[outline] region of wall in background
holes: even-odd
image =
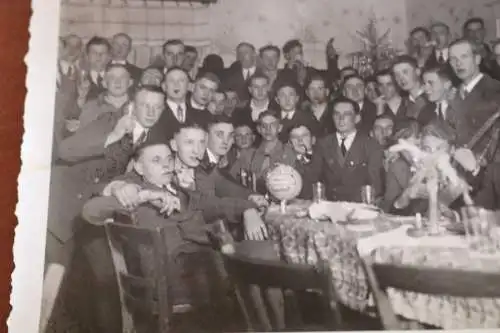
[[[500,17],[498,11],[495,11],[495,3],[500,3],[500,1],[490,0],[407,0],[407,8],[408,26],[411,28],[422,25],[426,26],[430,25],[433,21],[442,21],[446,23],[450,26],[452,33],[456,36],[462,35],[462,24],[469,18],[475,16],[482,17],[485,21],[487,32],[487,40],[491,40],[496,38],[496,18]]]
[[[460,34],[462,23],[470,16],[482,16],[486,21],[489,40],[494,39],[496,30],[496,17],[500,17],[491,4],[500,2],[491,0],[287,0],[221,0],[214,5],[162,3],[157,1],[129,0],[62,0],[61,15],[61,34],[76,33],[87,39],[94,35],[110,36],[121,31],[130,34],[134,40],[135,48],[130,59],[142,66],[147,65],[152,58],[160,52],[163,41],[169,38],[182,38],[188,43],[198,47],[202,56],[213,51],[221,54],[228,66],[235,58],[235,46],[241,41],[248,41],[259,47],[269,43],[274,43],[281,47],[285,41],[291,38],[298,38],[304,42],[306,59],[315,67],[325,67],[324,52],[325,44],[330,37],[335,37],[335,45],[341,54],[341,65],[348,63],[346,54],[360,49],[362,44],[356,36],[356,31],[364,29],[370,17],[376,17],[379,36],[391,28],[389,37],[395,47],[404,50],[408,31],[417,25],[428,25],[433,21],[439,20],[448,23],[455,34]]]
[[[306,57],[314,66],[321,67],[325,66],[324,52],[326,43],[330,37],[335,37],[335,46],[345,54],[359,49],[362,45],[355,36],[357,30],[362,30],[367,23],[370,17],[375,16],[379,22],[378,26],[380,35],[391,27],[390,37],[395,45],[403,48],[407,29],[405,0],[354,0],[344,1],[322,0],[251,0],[219,0],[219,3],[211,7],[210,26],[212,30],[215,47],[227,61],[232,61],[234,57],[234,47],[240,41],[248,41],[259,47],[269,43],[274,43],[281,47],[285,41],[291,38],[298,38],[304,42]]]

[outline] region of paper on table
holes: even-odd
[[[400,227],[386,232],[380,233],[367,237],[361,238],[358,240],[357,247],[359,253],[361,257],[368,256],[374,250],[380,247],[387,246],[391,246],[412,247],[416,246],[437,247],[455,247],[464,248],[468,246],[465,239],[459,236],[450,235],[421,237],[419,238],[407,236],[407,230],[413,226],[404,225]]]

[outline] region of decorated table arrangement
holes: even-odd
[[[492,228],[489,222],[489,249],[494,251],[479,251],[471,245],[471,234],[476,241],[481,236],[468,230],[467,225],[454,223],[443,216],[436,215],[403,217],[386,214],[373,205],[363,203],[343,202],[328,202],[316,197],[314,202],[294,199],[300,190],[297,185],[297,174],[287,168],[282,168],[277,174],[289,173],[290,186],[276,185],[279,181],[273,182],[272,175],[268,181],[269,191],[273,197],[281,199],[281,204],[271,204],[264,216],[269,235],[282,259],[288,262],[315,264],[320,258],[328,262],[332,271],[333,282],[340,300],[343,304],[355,310],[372,313],[374,303],[370,294],[362,263],[364,257],[379,262],[401,263],[421,267],[443,267],[467,270],[500,272],[500,258],[498,250],[500,243],[500,232],[498,227]],[[408,319],[447,329],[466,328],[500,328],[500,299],[462,299],[446,296],[433,296],[390,290],[390,300],[396,313]],[[487,216],[475,214],[476,218],[495,220],[495,215]],[[422,233],[410,232],[419,229],[427,230]],[[449,225],[462,226],[453,230]],[[428,232],[428,225],[432,225],[432,232]],[[428,218],[435,219],[431,224]]]

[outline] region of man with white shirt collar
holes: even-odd
[[[250,100],[250,95],[248,89],[248,82],[253,75],[257,73],[262,73],[262,70],[257,68],[257,56],[255,47],[251,44],[247,42],[241,42],[236,48],[237,59],[228,70],[224,80],[223,81],[223,90],[230,88],[237,93],[238,97],[241,102]]]
[[[356,74],[348,76],[344,79],[343,93],[345,97],[350,99],[354,101],[358,104],[360,111],[360,115],[361,119],[358,125],[358,129],[367,133],[371,131],[374,122],[377,115],[377,109],[374,103],[371,102],[365,95],[365,90],[366,86],[364,81],[362,77]]]
[[[383,164],[383,149],[376,141],[365,133],[357,130],[356,126],[360,119],[358,103],[344,97],[340,97],[333,102],[333,118],[337,131],[319,140],[315,146],[311,164],[307,171],[312,183],[320,181],[325,185],[326,199],[334,201],[342,201],[361,202],[361,186],[366,185],[372,185],[376,197],[382,194]]]
[[[227,155],[234,143],[234,127],[229,117],[222,115],[216,115],[208,126],[207,148],[206,152],[200,164],[207,172],[211,172],[213,168],[225,169],[228,165]]]
[[[446,124],[446,120],[453,116],[453,112],[449,106],[448,97],[452,88],[452,82],[447,69],[442,65],[440,66],[432,67],[424,69],[422,77],[424,84],[425,92],[430,103],[424,108],[417,119],[422,127],[435,120],[443,124]]]
[[[127,59],[131,51],[132,47],[132,38],[128,34],[124,33],[118,33],[113,36],[111,40],[111,53],[112,57],[111,64],[120,64],[126,67],[130,74],[134,82],[134,86],[137,85],[143,70],[133,64],[129,63]]]
[[[174,134],[182,124],[195,123],[205,128],[210,118],[210,113],[197,111],[189,107],[187,100],[189,77],[186,71],[179,67],[173,67],[168,70],[162,86],[166,94],[166,108],[160,119],[152,130],[156,135],[164,137],[167,144]]]
[[[62,51],[58,64],[58,81],[61,82],[62,76],[64,76],[74,81],[80,69],[80,63],[79,63],[82,52],[82,46],[83,46],[81,38],[75,34],[71,34],[61,39]]]
[[[255,208],[261,206],[266,206],[267,202],[263,196],[256,194],[251,191],[232,181],[220,172],[218,166],[208,170],[201,165],[204,156],[207,152],[207,132],[202,128],[195,124],[183,124],[175,133],[170,143],[171,148],[175,153],[175,171],[176,175],[175,180],[178,186],[199,192],[203,195],[223,198],[222,204],[228,213],[226,217],[248,214],[252,216],[247,222],[246,229],[253,231],[260,228],[263,224]],[[212,149],[216,151],[212,155],[213,160],[217,159],[217,155],[226,150],[227,144],[219,146],[216,142],[212,142]],[[232,133],[225,133],[228,141],[231,141]],[[212,130],[219,132],[217,126],[212,128]],[[223,125],[232,126],[229,122]],[[217,119],[216,121],[212,125],[217,125]],[[213,134],[217,137],[217,132]]]
[[[406,107],[405,113],[405,117],[417,119],[422,109],[428,102],[427,98],[425,97],[422,83],[420,79],[420,70],[418,67],[417,61],[412,57],[407,55],[402,55],[396,58],[392,66],[392,71],[399,87],[409,95],[403,99]]]
[[[455,111],[456,116],[449,121],[451,126],[455,129],[457,137],[457,144],[461,145],[468,144],[474,135],[479,132],[487,120],[497,112],[500,101],[500,82],[495,80],[486,74],[481,73],[480,69],[481,57],[476,44],[466,39],[460,39],[450,44],[450,63],[455,73],[461,82],[459,90],[455,97],[450,103],[451,106]],[[491,134],[487,135],[481,140],[472,149],[476,154],[481,154],[491,138]],[[496,149],[496,155],[492,151],[487,158],[489,162],[493,159],[500,161],[500,149]]]
[[[332,114],[333,110],[330,103],[328,103],[330,90],[329,92],[327,83],[323,76],[318,74],[313,74],[307,81],[305,85],[305,92],[311,103],[305,106],[304,111],[313,115],[317,123],[319,138],[325,136],[334,132],[335,130],[332,118]]]
[[[214,73],[207,72],[200,75],[196,80],[194,84],[193,92],[189,96],[189,107],[199,112],[206,113],[210,112],[207,109],[210,102],[214,100],[215,95],[220,85],[220,80]]]
[[[169,69],[176,67],[181,67],[184,61],[185,55],[185,45],[182,40],[178,39],[170,39],[165,42],[162,47],[162,51],[163,59],[164,64],[162,70],[165,75]]]
[[[270,86],[269,79],[265,74],[257,73],[250,78],[249,83],[249,90],[251,98],[244,107],[238,108],[233,112],[232,117],[233,124],[238,125],[244,124],[249,126],[254,131],[256,131],[256,125],[260,114],[266,111],[270,108],[271,102],[269,96]]]
[[[449,63],[449,46],[452,38],[449,26],[442,22],[436,22],[431,25],[430,29],[431,35],[432,40],[435,46],[433,52],[425,63],[425,67],[433,67],[441,65],[446,66],[445,68],[449,71],[449,75],[452,80],[452,84],[459,84],[459,80],[454,74],[450,64]]]
[[[286,81],[279,84],[277,88],[275,100],[279,108],[278,116],[281,117],[281,124],[282,128],[279,134],[279,139],[285,144],[288,140],[288,135],[290,128],[297,124],[303,124],[312,129],[314,135],[318,137],[319,127],[313,114],[304,111],[299,109],[298,108],[300,100],[298,83],[291,81]]]
[[[384,103],[380,106],[384,108],[382,113],[391,116],[394,120],[396,122],[406,118],[405,114],[405,110],[404,103],[392,72],[388,69],[384,70],[378,71],[375,75],[379,90],[381,94],[379,97]],[[380,114],[379,110],[377,110],[377,114]],[[379,105],[377,102],[377,108]]]
[[[104,91],[104,87],[103,84],[105,69],[110,60],[111,45],[106,38],[95,36],[90,39],[86,46],[86,52],[89,68],[88,72],[79,74],[84,74],[84,76],[80,78],[78,86],[78,96],[80,107],[85,102],[96,97]]]

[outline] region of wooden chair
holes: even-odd
[[[167,250],[163,228],[148,229],[132,225],[113,222],[105,225],[106,233],[110,246],[120,294],[122,318],[122,329],[124,333],[137,332],[138,328],[142,323],[138,323],[141,314],[157,316],[157,327],[153,330],[160,333],[165,333],[169,331],[169,323],[172,313],[172,306],[169,296],[169,286],[167,282],[168,271]],[[148,328],[144,331],[151,332],[153,329]],[[138,260],[140,268],[138,269]]]
[[[368,258],[364,258],[363,263],[370,287],[374,297],[378,314],[384,329],[389,330],[400,330],[405,328],[394,312],[387,294],[387,288],[391,287],[399,290],[432,295],[442,295],[458,297],[468,297],[475,298],[488,297],[495,298],[500,297],[500,273],[466,271],[457,269],[425,268],[405,265],[374,263]]]
[[[65,267],[60,264],[56,263],[50,263],[47,268],[43,283],[43,289],[39,332],[44,333],[46,330],[56,302],[64,278],[65,272]]]
[[[329,267],[322,263],[318,268],[308,265],[286,263],[273,260],[256,259],[244,256],[237,254],[223,255],[224,267],[235,288],[235,293],[239,303],[249,331],[277,331],[286,329],[285,320],[283,314],[283,309],[276,305],[276,299],[272,300],[276,295],[276,291],[295,291],[316,291],[320,293],[324,314],[326,327],[321,327],[328,330],[337,329],[342,323]],[[300,327],[299,330],[306,328],[310,331],[311,327]],[[300,316],[296,312],[295,316]]]

